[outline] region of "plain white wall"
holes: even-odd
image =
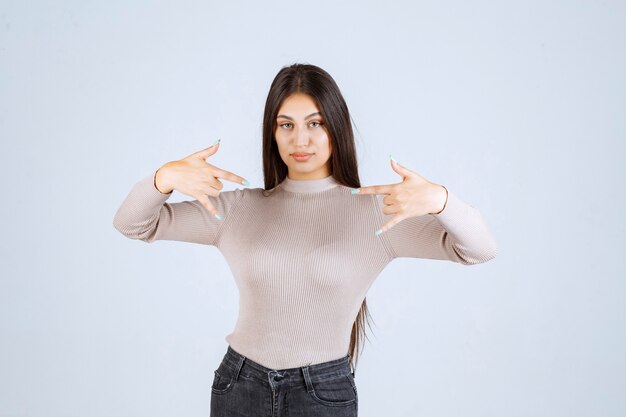
[[[2,181],[0,264],[0,417],[63,416],[208,416],[212,374],[226,350],[225,336],[233,329],[237,312],[237,290],[225,260],[216,248],[177,242],[146,243],[126,239],[112,227],[112,217],[133,184],[169,160],[179,159],[222,138],[222,147],[211,162],[248,178],[254,187],[262,187],[260,144],[263,104],[272,79],[283,65],[304,61],[326,68],[342,89],[355,122],[362,184],[397,183],[388,155],[432,181],[443,184],[480,211],[498,239],[498,258],[472,267],[441,261],[400,258],[387,265],[366,298],[376,322],[356,371],[360,416],[623,416],[626,411],[626,290],[624,202],[626,33],[623,1],[443,2],[166,2],[76,1],[0,2],[0,177]],[[171,202],[187,198],[175,192]]]

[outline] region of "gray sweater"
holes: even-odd
[[[313,180],[294,180],[287,178],[274,189],[246,188],[220,192],[217,197],[208,196],[223,220],[216,219],[197,200],[174,203],[165,202],[171,194],[162,194],[154,186],[152,173],[135,184],[114,217],[114,227],[126,237],[151,242],[158,240],[183,241],[215,246],[221,251],[230,267],[239,291],[239,314],[234,330],[224,338],[237,352],[271,369],[291,368],[338,359],[348,353],[351,330],[364,297],[375,279],[390,261],[397,257],[440,259],[471,265],[488,261],[496,256],[496,242],[477,209],[461,200],[449,189],[447,205],[441,213],[408,218],[381,234],[375,235],[375,231],[394,216],[383,213],[383,195],[353,195],[350,188],[337,183],[332,176]]]

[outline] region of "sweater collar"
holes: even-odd
[[[315,193],[325,191],[335,187],[339,184],[332,175],[327,176],[327,177],[319,179],[312,179],[300,180],[292,179],[286,176],[281,185],[284,190],[297,193]]]

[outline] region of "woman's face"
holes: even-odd
[[[325,123],[314,100],[311,96],[300,93],[295,93],[284,100],[278,112],[276,129],[274,133],[280,155],[288,168],[288,178],[297,180],[325,178],[330,175],[330,167],[329,160],[331,153],[331,144],[326,128]],[[304,158],[297,158],[300,154]]]

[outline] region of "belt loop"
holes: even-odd
[[[246,357],[240,354],[239,355],[239,359],[237,367],[235,376],[235,380],[238,381],[239,375],[242,368],[245,360],[246,360]]]
[[[309,373],[309,366],[307,365],[308,366],[301,367],[308,393],[312,393],[313,391],[313,387]]]
[[[351,373],[354,379],[355,375],[355,369],[352,362],[352,357],[351,353],[348,352],[348,362],[350,366]]]

